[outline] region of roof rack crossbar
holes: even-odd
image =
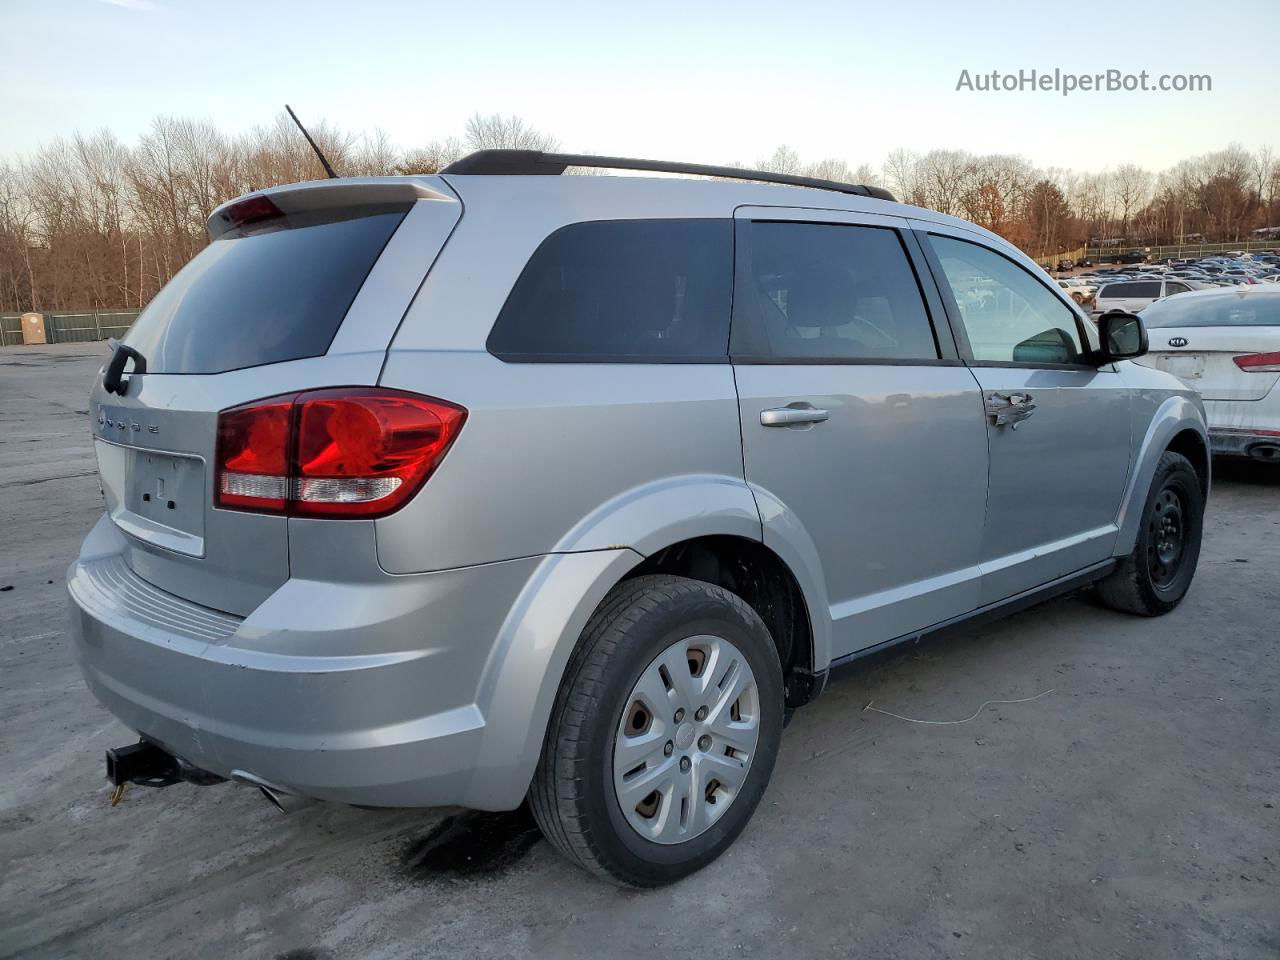
[[[493,149],[474,152],[453,162],[442,170],[442,174],[477,175],[560,175],[570,166],[670,173],[748,180],[820,189],[893,201],[895,196],[883,188],[823,179],[732,167],[630,158],[575,154],[546,153],[532,150]]]

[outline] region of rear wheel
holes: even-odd
[[[546,838],[566,856],[595,873],[622,885],[649,887],[674,881],[710,863],[731,844],[750,818],[768,782],[779,746],[783,716],[783,685],[776,647],[758,615],[741,598],[713,584],[678,577],[646,576],[622,583],[608,595],[589,623],[570,662],[554,706],[542,754],[530,792],[530,806]]]
[[[1122,561],[1115,571],[1097,584],[1097,595],[1104,604],[1115,609],[1145,616],[1163,615],[1178,605],[1189,587],[1197,566],[1202,534],[1204,501],[1199,479],[1190,462],[1180,454],[1165,451],[1159,462],[1145,505],[1134,551]]]

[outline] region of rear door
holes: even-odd
[[[110,516],[127,538],[126,560],[135,573],[161,589],[215,609],[245,615],[289,577],[288,519],[213,507],[213,483],[219,411],[254,400],[320,386],[376,384],[388,343],[434,255],[458,216],[458,203],[414,187],[366,196],[339,181],[343,191],[274,192],[276,211],[243,224],[222,224],[223,231],[154,298],[123,340],[146,360],[146,373],[127,374],[124,395],[108,392],[99,377],[91,394],[91,413],[101,485]]]
[[[738,210],[735,223],[736,266],[731,350],[739,396],[745,471],[761,508],[764,541],[811,539],[824,578],[833,626],[833,655],[838,657],[970,611],[978,604],[978,564],[987,482],[987,448],[978,384],[959,360],[935,290],[925,277],[918,247],[902,218],[825,211],[752,207]]]
[[[1097,367],[1087,362],[1091,334],[1081,316],[1037,275],[972,232],[923,222],[934,273],[944,288],[962,356],[967,361],[982,390],[990,461],[990,479],[981,554],[983,573],[981,604],[993,603],[1109,558],[1116,538],[1118,512],[1128,472],[1131,447],[1129,392],[1114,365]]]

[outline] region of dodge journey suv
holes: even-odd
[[[140,740],[107,754],[114,783],[243,782],[285,806],[306,798],[379,806],[530,807],[549,842],[573,861],[616,883],[651,887],[710,863],[744,829],[771,777],[786,717],[820,693],[831,668],[892,644],[1088,585],[1103,604],[1137,615],[1163,614],[1180,602],[1196,569],[1209,473],[1204,415],[1195,393],[1167,373],[1127,362],[1147,348],[1140,319],[1116,312],[1094,323],[1030,260],[998,236],[955,218],[899,204],[878,188],[718,168],[512,151],[473,153],[436,176],[330,180],[273,188],[227,203],[209,217],[210,244],[159,293],[116,349],[93,389],[90,414],[106,510],[68,572],[76,645],[88,687]],[[704,179],[558,175],[584,165],[704,174]]]

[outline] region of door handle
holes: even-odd
[[[815,408],[807,404],[762,410],[759,415],[759,419],[762,426],[771,427],[780,427],[819,423],[829,419],[829,414],[827,410]]]
[[[1030,394],[1017,392],[1006,394],[992,392],[986,395],[984,406],[986,415],[992,417],[993,425],[998,426],[1008,425],[1016,431],[1018,424],[1035,414],[1036,405]]]

